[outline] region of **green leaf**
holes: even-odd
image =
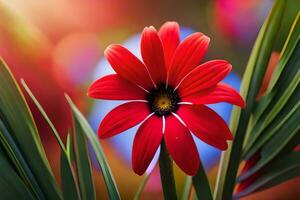
[[[287,41],[279,63],[273,76],[273,85],[269,86],[270,92],[265,96],[263,100],[259,102],[258,107],[253,115],[253,120],[250,129],[251,131],[249,139],[246,141],[246,145],[244,149],[244,154],[245,154],[248,153],[246,158],[246,159],[253,155],[260,148],[263,143],[260,137],[267,126],[274,121],[275,117],[279,122],[284,120],[283,119],[288,112],[287,111],[284,115],[280,114],[282,109],[286,109],[287,105],[291,110],[294,104],[298,102],[298,98],[293,105],[290,100],[289,100],[293,94],[298,92],[297,86],[299,85],[300,79],[300,57],[299,59],[300,51],[300,19],[298,14],[298,17],[295,21],[288,40]],[[251,151],[251,154],[247,152]]]
[[[139,200],[142,193],[148,181],[151,174],[146,174],[143,179],[138,188],[137,192],[135,193],[134,200]]]
[[[246,109],[241,111],[239,108],[235,107],[232,114],[231,123],[231,129],[235,136],[233,143],[229,145],[229,149],[222,155],[217,181],[217,183],[214,195],[214,199],[218,200],[223,199],[231,199],[235,183],[236,176],[240,161],[241,152],[246,133],[251,112],[252,112],[256,102],[256,97],[261,85],[274,44],[282,18],[286,1],[276,0],[274,5],[258,36],[251,54],[243,79],[241,87],[241,94],[246,100],[247,105]]]
[[[285,146],[283,150],[282,150],[278,156],[283,156],[288,153],[294,150],[294,148],[298,146],[300,143],[300,130],[299,132],[295,134]]]
[[[92,129],[84,117],[77,108],[72,101],[69,96],[65,95],[73,111],[73,116],[77,123],[78,123],[78,127],[80,127],[88,140],[90,143],[96,155],[97,160],[100,167],[101,168],[104,179],[109,195],[110,199],[118,200],[120,197],[115,181],[112,175],[111,171],[101,145]]]
[[[291,57],[300,39],[300,13],[299,11],[293,23],[290,30],[291,30],[283,48],[282,51],[279,62],[273,74],[268,87],[268,91],[272,90],[277,82],[284,68],[287,64]]]
[[[75,200],[77,199],[81,199],[80,194],[77,183],[75,177],[76,177],[70,161],[65,152],[61,151],[61,156],[60,158],[61,164],[60,168],[61,172],[61,176],[63,195],[64,199],[68,200],[69,199]]]
[[[74,149],[72,145],[72,141],[71,130],[68,130],[67,138],[66,143],[66,152],[67,156],[70,161],[71,162],[75,161],[75,154]]]
[[[261,185],[260,190],[264,190],[282,183],[296,177],[300,176],[300,167],[299,152],[291,154],[285,157],[281,160],[275,162],[270,165],[271,171],[263,176],[259,181],[263,182],[262,187]],[[262,181],[265,177],[268,181],[266,182]],[[279,165],[277,166],[274,165]]]
[[[277,134],[267,142],[265,146],[262,149],[261,153],[262,159],[261,158],[262,161],[266,160],[270,160],[276,156],[289,142],[293,137],[294,139],[295,134],[297,134],[300,129],[300,125],[299,121],[300,117],[300,107],[299,107],[296,112],[292,115],[290,120],[280,129],[279,129]]]
[[[261,158],[257,164],[242,175],[240,176],[240,180],[244,180],[265,166],[282,151],[292,138],[297,134],[300,129],[300,125],[299,121],[300,117],[300,107],[298,107],[298,108],[292,115],[288,121],[281,127],[278,130],[275,136],[271,139],[263,147],[261,153]]]
[[[177,195],[176,191],[174,175],[173,168],[173,161],[168,152],[164,140],[162,140],[160,149],[159,164],[160,173],[161,181],[164,197],[165,200],[177,200]]]
[[[29,96],[32,100],[34,104],[35,104],[39,111],[42,115],[48,124],[54,134],[55,137],[62,150],[65,151],[65,147],[63,143],[57,130],[52,122],[41,105],[40,104],[30,89],[27,85],[25,81],[22,79],[21,78],[21,83],[23,86],[25,90]]]
[[[212,200],[213,199],[209,183],[208,178],[207,178],[205,170],[201,162],[200,161],[200,166],[198,171],[196,175],[193,178],[193,185],[197,195],[198,199]]]
[[[7,66],[5,65],[3,60],[0,60],[0,78],[1,82],[0,87],[0,92],[1,96],[0,101],[0,110],[1,118],[11,134],[14,140],[18,146],[24,158],[30,167],[40,187],[45,194],[46,197],[50,199],[61,199],[61,194],[58,188],[58,186],[50,167],[45,154],[38,132],[31,113],[29,110],[24,97],[21,92],[21,91]]]
[[[21,179],[15,171],[9,162],[6,158],[6,156],[2,149],[0,149],[0,189],[1,199],[19,199],[30,200],[35,199],[34,197],[28,189]]]
[[[61,150],[60,161],[61,159],[61,167],[60,165],[61,171],[63,195],[64,199],[80,199],[79,191],[78,186],[76,182],[76,177],[72,167],[70,156],[71,148],[72,150],[71,143],[70,134],[68,134],[67,141],[67,147],[64,145],[60,137],[60,135],[52,122],[49,118],[45,111],[36,98],[24,80],[20,80],[25,90],[36,106],[48,124],[52,131],[56,139],[60,146]]]
[[[24,182],[29,188],[36,197],[45,198],[37,182],[28,165],[22,155],[19,149],[4,124],[0,118],[0,140],[6,152],[4,152],[8,155],[16,169],[19,174]]]
[[[80,123],[78,118],[74,117],[74,141],[75,157],[80,188],[81,194],[82,199],[89,200],[95,199],[95,191],[93,182],[92,173],[91,162],[89,156],[88,149],[85,136],[84,131]]]
[[[72,158],[73,156],[71,155],[75,153],[73,153],[72,141],[71,134],[69,131],[67,135],[66,146],[66,151],[67,157],[70,162],[72,162],[73,159]]]
[[[292,129],[287,129],[288,132],[280,132],[280,129],[292,120],[297,120],[291,117],[298,112],[300,105],[300,100],[299,102],[300,95],[299,91],[300,87],[298,85],[298,88],[293,95],[281,112],[276,117],[269,126],[264,129],[261,133],[260,136],[253,145],[248,151],[249,152],[245,151],[246,153],[244,157],[245,159],[249,159],[251,157],[257,152],[273,137],[280,134],[287,135],[292,131],[294,130]]]
[[[278,158],[268,165],[268,170],[263,173],[257,180],[246,189],[237,194],[236,197],[239,198],[260,190],[266,189],[281,183],[297,176],[300,176],[300,161],[299,157],[300,155],[300,151],[296,152],[292,152],[287,155]]]
[[[284,12],[283,19],[280,26],[278,35],[276,39],[276,45],[275,47],[277,51],[281,51],[282,47],[283,46],[285,42],[290,29],[294,21],[294,20],[300,9],[300,5],[298,0],[285,0],[286,2],[286,4]]]
[[[192,187],[192,177],[190,176],[186,176],[184,183],[184,186],[181,198],[181,200],[189,200],[190,198]]]

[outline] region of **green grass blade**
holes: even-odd
[[[164,140],[162,140],[160,149],[159,164],[160,174],[162,187],[163,191],[164,199],[167,200],[177,200],[177,194],[176,190],[174,174],[173,169],[173,161],[167,150]]]
[[[273,78],[275,76],[273,86],[270,87],[271,91],[266,95],[262,101],[260,101],[256,110],[253,115],[253,120],[249,129],[252,129],[250,135],[249,140],[247,140],[246,145],[244,149],[244,155],[255,145],[257,146],[257,142],[260,142],[260,136],[265,128],[272,122],[281,110],[285,108],[291,95],[298,91],[295,91],[300,81],[300,57],[299,59],[300,51],[300,20],[298,17],[295,22],[285,46],[285,50],[283,53],[279,63],[277,67],[278,71],[274,73]],[[297,29],[295,26],[297,23]]]
[[[261,154],[261,158],[257,164],[242,175],[240,176],[240,180],[244,180],[265,166],[281,152],[289,142],[298,132],[300,129],[299,118],[300,120],[300,108],[298,108],[293,114],[289,120],[279,129],[274,137],[270,140],[268,142],[262,149]]]
[[[58,132],[54,125],[48,116],[45,111],[36,98],[28,86],[27,86],[26,82],[22,79],[21,78],[21,83],[23,86],[25,90],[36,106],[48,124],[54,134],[56,139],[59,144],[61,149],[65,151],[65,146],[62,141]]]
[[[82,127],[80,123],[78,118],[74,117],[74,141],[75,157],[79,182],[81,194],[82,199],[86,200],[90,200],[95,199],[95,192],[92,175],[91,161],[90,161],[88,149],[86,141],[86,138],[83,132],[85,131]]]
[[[142,193],[148,181],[151,174],[146,174],[143,179],[138,188],[137,192],[135,193],[134,200],[139,200]]]
[[[7,154],[16,168],[18,173],[20,174],[20,176],[24,182],[35,196],[42,199],[46,199],[45,198],[31,170],[22,155],[19,149],[15,143],[9,132],[0,118],[0,140]]]
[[[71,165],[70,154],[72,148],[71,143],[70,134],[68,134],[66,147],[63,143],[61,139],[60,135],[52,122],[41,105],[40,104],[24,80],[20,80],[25,90],[36,106],[48,124],[52,131],[56,139],[59,144],[61,149],[61,153],[60,157],[61,163],[60,170],[61,168],[61,176],[63,195],[64,199],[81,199],[80,196],[79,189],[76,180],[76,176]]]
[[[284,12],[283,19],[280,26],[278,35],[276,39],[276,44],[275,49],[278,53],[279,52],[282,50],[282,46],[284,46],[286,39],[286,38],[293,23],[295,18],[297,15],[300,9],[300,5],[298,0],[285,0],[286,2],[286,4]]]
[[[31,192],[30,191],[20,178],[11,165],[7,159],[5,154],[1,148],[0,151],[0,189],[1,199],[19,199],[30,200],[35,199]]]
[[[270,124],[270,125],[261,131],[260,132],[260,137],[257,138],[256,141],[251,148],[247,149],[245,149],[244,159],[246,159],[246,160],[250,158],[264,146],[274,135],[279,134],[280,134],[279,131],[282,126],[283,126],[291,120],[291,116],[299,109],[300,105],[300,100],[299,102],[300,94],[298,89],[292,97],[288,102],[287,104],[274,120]],[[282,132],[281,134],[285,135],[289,133]],[[258,131],[260,130],[255,130]]]
[[[239,193],[236,197],[239,198],[250,194],[256,191],[270,188],[271,187],[281,183],[297,176],[300,176],[300,151],[296,152],[292,152],[287,155],[279,157],[271,163],[268,166],[268,170],[252,184],[247,188]]]
[[[74,119],[77,119],[78,124],[81,128],[86,137],[90,143],[96,155],[97,160],[102,172],[106,185],[110,199],[116,200],[120,199],[119,191],[118,190],[116,184],[104,153],[101,145],[96,135],[84,117],[72,101],[69,96],[65,95],[73,111],[73,115]]]
[[[192,186],[193,181],[191,176],[186,176],[184,183],[183,191],[181,196],[181,200],[189,200],[191,194]]]
[[[240,111],[240,109],[235,107],[232,114],[231,123],[231,129],[235,136],[233,143],[229,145],[229,149],[222,155],[214,196],[214,200],[224,200],[231,199],[234,187],[238,168],[240,161],[241,153],[251,112],[252,112],[256,102],[256,96],[260,88],[274,44],[282,18],[286,1],[276,0],[272,9],[258,36],[253,49],[243,78],[241,89],[241,94],[246,100],[247,106],[245,110]]]
[[[298,12],[298,13],[295,20],[294,21],[290,32],[287,40],[281,54],[279,62],[272,76],[268,87],[268,91],[271,91],[274,87],[283,71],[284,67],[286,66],[298,43],[300,39],[300,12]]]
[[[73,155],[72,150],[73,152],[72,141],[71,134],[69,131],[67,135],[66,146],[66,154],[69,161],[72,162],[72,153]]]
[[[61,172],[61,178],[63,194],[64,199],[68,200],[69,199],[75,200],[77,199],[81,199],[79,190],[75,177],[76,177],[74,172],[70,161],[68,158],[66,153],[62,151],[61,152],[61,156],[60,158],[61,164],[60,168]]]
[[[201,162],[200,161],[200,166],[198,171],[196,175],[193,178],[193,185],[197,195],[198,199],[212,200],[213,199],[209,183],[205,170]]]
[[[30,167],[40,187],[47,198],[54,199],[61,199],[61,194],[58,188],[58,186],[50,167],[43,148],[37,129],[24,97],[21,91],[13,77],[10,71],[6,65],[3,60],[0,60],[0,78],[1,82],[0,87],[0,92],[1,96],[0,101],[0,108],[1,118],[5,124],[9,129],[12,136],[14,140],[17,144],[24,158]]]

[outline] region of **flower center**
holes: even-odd
[[[151,89],[147,94],[146,99],[148,100],[150,109],[153,112],[158,116],[167,116],[171,114],[172,112],[176,112],[177,111],[179,106],[178,104],[181,100],[176,90],[175,92],[174,89],[168,86],[167,88],[165,84],[160,84],[155,88]]]

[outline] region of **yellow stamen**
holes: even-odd
[[[161,110],[166,110],[170,109],[171,105],[172,105],[171,101],[167,95],[163,95],[156,97],[155,102],[154,102],[156,107]]]

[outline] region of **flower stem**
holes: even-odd
[[[164,196],[165,200],[176,200],[177,198],[175,183],[173,169],[173,162],[169,155],[167,150],[165,144],[164,140],[162,140],[160,152],[159,162],[160,172],[161,179]]]
[[[193,184],[196,194],[199,200],[200,199],[211,200],[213,199],[209,183],[207,176],[207,175],[203,166],[200,160],[200,164],[199,169],[196,175],[192,177]]]

